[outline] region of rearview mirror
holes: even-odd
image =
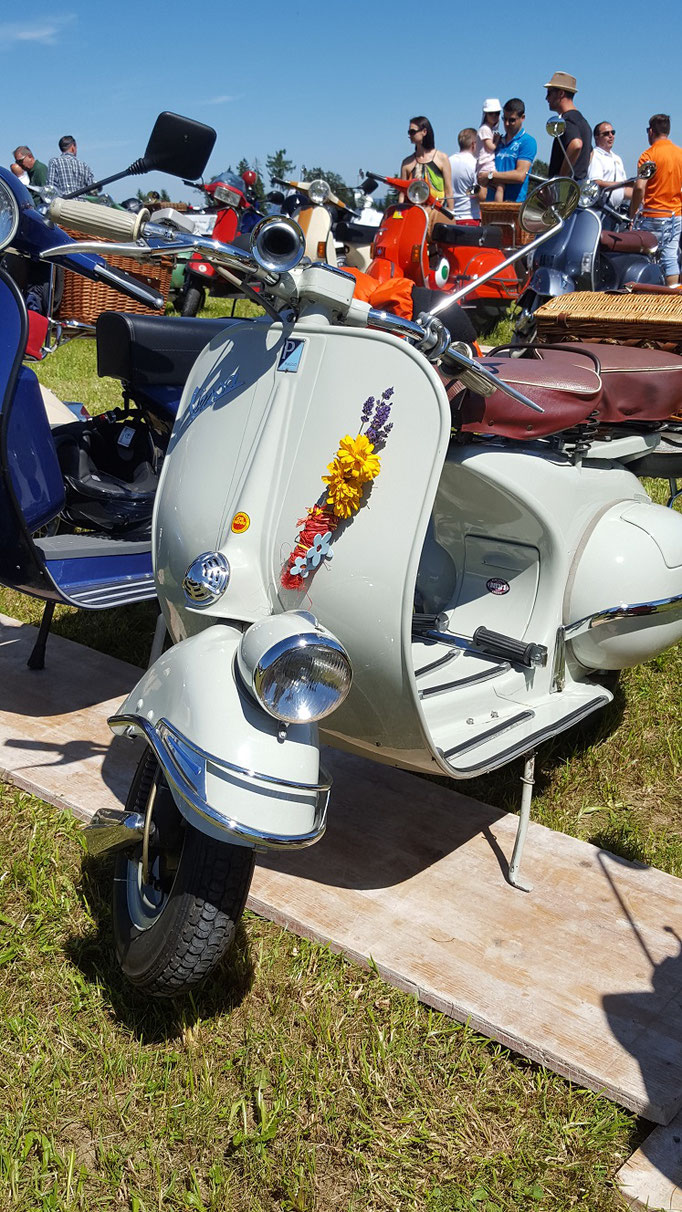
[[[561,118],[550,118],[546,124],[546,131],[548,135],[553,138],[557,138],[564,134],[566,127],[565,121]]]
[[[157,118],[142,159],[143,171],[159,170],[183,178],[196,179],[202,175],[214,146],[217,137],[214,129],[204,124],[165,110]]]
[[[577,206],[580,196],[580,189],[576,182],[570,178],[560,177],[542,183],[531,192],[523,204],[519,216],[520,223],[525,231],[535,234],[539,234],[556,225],[571,215]]]
[[[371,176],[367,176],[360,186],[361,191],[367,195],[373,192],[378,188],[378,181]]]
[[[657,172],[657,164],[653,161],[644,161],[637,171],[637,177],[645,179],[649,179]]]

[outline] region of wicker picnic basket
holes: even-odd
[[[483,224],[493,224],[499,226],[503,229],[503,245],[511,247],[519,246],[530,242],[534,238],[532,233],[527,232],[520,226],[519,219],[521,204],[516,202],[480,202],[481,220]]]
[[[90,280],[65,269],[63,294],[59,308],[59,320],[73,319],[92,324],[102,312],[110,310],[139,314],[160,314],[158,311],[104,284]],[[166,259],[145,261],[113,255],[106,258],[107,263],[132,275],[146,285],[156,289],[167,301],[173,264]],[[91,236],[69,229],[67,233],[77,240],[93,240]]]
[[[626,342],[682,347],[682,293],[636,293],[578,292],[554,298],[539,308],[536,313],[538,339],[544,342],[573,340]]]

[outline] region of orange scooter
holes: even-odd
[[[400,272],[418,285],[441,290],[458,290],[499,264],[500,271],[469,294],[462,305],[468,310],[475,328],[480,335],[493,329],[511,303],[518,298],[523,288],[515,266],[503,266],[502,230],[494,225],[474,227],[432,221],[431,210],[436,209],[445,219],[454,219],[453,215],[431,191],[428,181],[390,178],[370,173],[363,188],[368,188],[372,181],[381,181],[405,194],[407,201],[388,206],[374,240],[373,260],[368,272],[381,281]]]

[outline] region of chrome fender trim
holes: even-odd
[[[217,840],[267,848],[308,846],[324,833],[329,786],[321,773],[318,728],[314,723],[284,725],[270,716],[242,683],[236,669],[236,653],[243,634],[240,626],[220,621],[179,642],[165,652],[144,673],[109,722],[115,733],[142,736],[161,764],[178,809],[194,827]]]
[[[123,714],[110,717],[108,721],[111,728],[126,728],[126,735],[141,735],[154,753],[169,782],[193,812],[219,826],[221,830],[249,846],[267,849],[290,849],[307,847],[319,840],[325,831],[327,811],[332,779],[323,772],[325,782],[310,784],[284,780],[245,768],[208,753],[194,745],[164,719],[153,725],[143,717]],[[237,774],[246,781],[254,784],[254,792],[258,792],[258,782],[284,792],[319,793],[313,826],[306,834],[292,835],[268,833],[226,817],[207,802],[205,791],[206,770],[209,763],[230,774]]]
[[[682,617],[682,594],[675,594],[665,598],[637,603],[622,604],[602,609],[572,623],[559,627],[557,631],[552,679],[552,690],[562,691],[565,684],[565,645],[573,638],[606,624],[626,624],[632,620],[659,616],[661,622],[668,622]]]

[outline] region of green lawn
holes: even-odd
[[[0,797],[0,997],[3,1098],[0,1107],[0,1212],[200,1209],[206,1212],[365,1212],[416,1209],[420,1212],[484,1212],[522,1210],[605,1212],[622,1207],[610,1180],[650,1127],[632,1115],[483,1039],[330,953],[247,914],[228,970],[192,1000],[169,1006],[141,1002],[130,992],[112,963],[105,874],[85,859],[76,821],[8,786]],[[679,723],[682,652],[679,648],[621,677],[612,709],[541,748],[534,816],[549,826],[682,875],[682,742]],[[101,614],[57,610],[55,631],[141,664],[154,626],[152,607]],[[39,367],[40,378],[58,392],[100,408],[116,403],[117,385],[94,380],[94,349],[75,342]],[[520,766],[458,788],[505,809],[518,807]],[[4,590],[0,610],[36,621],[41,606]]]

